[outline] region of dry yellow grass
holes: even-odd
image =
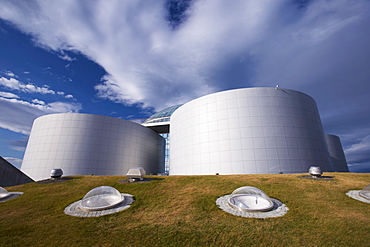
[[[56,184],[29,184],[6,188],[10,191],[22,191],[25,195],[0,205],[0,232],[1,246],[53,246],[57,245],[70,246],[172,246],[369,246],[370,240],[370,204],[360,202],[346,196],[348,190],[361,189],[370,183],[370,174],[329,173],[325,175],[334,177],[333,181],[319,181],[298,178],[301,174],[210,176],[179,176],[159,177],[153,176],[156,180],[147,183],[127,184],[117,183],[125,177],[113,176],[79,176],[75,179]],[[278,218],[262,219],[244,218],[231,215],[219,209],[214,202],[218,197],[230,193],[237,188],[250,185],[260,188],[270,196],[280,200],[290,208],[285,216]],[[81,218],[69,216],[63,213],[64,208],[71,203],[82,198],[89,190],[102,185],[113,186],[123,193],[129,193],[135,196],[135,203],[127,210],[118,213],[96,218]]]

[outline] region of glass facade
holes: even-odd
[[[169,127],[162,129],[156,129],[152,126],[167,126],[170,124],[170,120],[171,116],[175,110],[176,110],[182,105],[176,105],[164,109],[153,115],[142,123],[142,125],[146,127],[151,128],[155,131],[161,136],[165,139],[165,165],[164,163],[165,169],[164,168],[165,172],[167,175],[169,172],[169,165],[170,167],[169,160],[169,151],[170,153],[169,146],[170,138]]]
[[[168,133],[161,133],[163,134],[159,134],[165,139],[165,173],[168,174],[169,172],[169,166],[170,168],[169,159],[169,154],[170,150],[169,150],[170,134]]]
[[[175,110],[181,106],[182,105],[176,105],[164,109],[153,115],[149,118],[143,123],[144,125],[147,124],[154,123],[169,122],[172,114]]]

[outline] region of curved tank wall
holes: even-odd
[[[164,168],[164,139],[153,131],[135,123],[121,119],[103,116],[86,114],[66,113],[47,115],[38,118],[34,121],[21,168],[22,171],[31,177],[36,180],[50,178],[50,173],[53,168],[62,168],[64,176],[73,175],[126,175],[130,168],[139,166],[144,168],[149,173],[154,173],[163,172]]]
[[[343,150],[339,136],[326,134],[327,135],[325,135],[329,153],[330,155],[333,168],[334,171],[343,172],[349,172],[348,165]]]
[[[308,172],[310,166],[320,166],[323,171],[331,171],[332,168],[321,121],[315,101],[308,95],[293,90],[269,88],[246,88],[220,92],[201,97],[183,105],[172,114],[170,130],[171,138],[170,175],[241,174],[290,173]]]

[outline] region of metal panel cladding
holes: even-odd
[[[316,102],[309,96],[297,91],[278,88],[246,88],[220,92],[204,96],[187,103],[177,109],[172,115],[170,130],[171,135],[170,150],[170,175],[251,174],[284,173],[295,173],[308,172],[310,166],[320,166],[323,171],[332,171],[332,167],[323,129]]]
[[[349,172],[348,165],[345,156],[339,136],[326,134],[325,136],[332,163],[334,170],[334,171],[341,172]]]
[[[163,172],[164,168],[164,139],[155,132],[136,123],[116,118],[87,114],[65,113],[48,115],[37,118],[34,122],[21,168],[21,170],[36,180],[50,178],[50,171],[55,168],[61,168],[65,176],[72,175],[126,175],[129,169],[133,167],[141,166],[149,173],[154,173]]]

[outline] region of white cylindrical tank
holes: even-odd
[[[330,155],[334,171],[341,172],[349,172],[348,166],[347,163],[344,152],[341,143],[339,136],[327,134],[325,135],[329,153]]]
[[[315,101],[308,95],[292,90],[277,88],[244,88],[216,93],[201,97],[185,104],[176,110],[171,117],[170,131],[171,135],[170,148],[171,152],[170,159],[170,175],[241,174],[288,173],[306,173],[311,166],[320,166],[323,171],[331,171],[332,168],[321,121]]]
[[[35,180],[45,179],[50,177],[50,170],[56,167],[63,169],[64,176],[75,175],[126,175],[130,168],[139,166],[144,168],[149,173],[156,173],[164,171],[164,139],[155,132],[136,123],[116,118],[88,114],[66,113],[41,116],[36,119],[33,125],[23,160],[21,170]]]

